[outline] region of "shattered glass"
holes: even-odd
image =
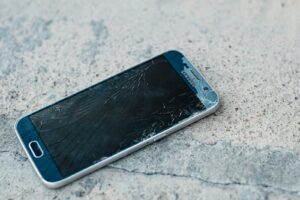
[[[47,148],[60,171],[63,176],[67,176],[79,171],[97,162],[113,155],[171,127],[177,124],[181,121],[204,109],[206,104],[202,103],[197,96],[168,62],[164,56],[159,56],[147,62],[125,71],[98,84],[80,92],[53,105],[31,115],[30,117],[36,129]],[[202,100],[209,101],[209,98]]]
[[[193,85],[197,92],[197,96],[206,107],[208,108],[216,104],[218,100],[217,95],[215,92],[204,78],[204,76],[198,73],[200,72],[196,71],[192,71],[191,68],[193,68],[191,63],[184,57],[182,57],[183,68],[182,73],[186,73],[190,80],[189,81],[189,82],[195,84]]]

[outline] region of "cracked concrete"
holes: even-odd
[[[122,169],[127,171],[144,173],[150,175],[166,175],[190,178],[194,178],[204,182],[222,185],[254,185],[261,187],[269,188],[290,193],[297,193],[300,186],[300,173],[296,171],[300,166],[300,156],[292,152],[281,149],[267,149],[259,150],[245,145],[233,146],[229,143],[217,143],[213,145],[208,145],[193,141],[179,140],[169,140],[161,141],[161,145],[152,145],[146,153],[148,156],[137,154],[119,162],[111,165],[115,168]],[[179,153],[182,158],[173,157]],[[168,157],[168,163],[162,161]],[[163,154],[161,154],[162,151],[167,151]]]
[[[107,1],[31,1],[1,0],[0,5],[0,187],[0,199],[214,199],[274,200],[289,199],[300,199],[300,73],[300,2],[295,0],[238,1],[232,0],[204,1],[193,0],[185,1]],[[144,149],[92,174],[58,190],[50,190],[43,186],[29,162],[14,133],[13,126],[18,117],[64,97],[169,49],[176,49],[183,52],[205,75],[221,96],[222,106],[216,113]]]

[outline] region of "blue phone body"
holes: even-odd
[[[169,51],[162,54],[169,62],[176,71],[188,85],[190,89],[194,92],[204,105],[206,109],[202,112],[191,118],[154,136],[143,141],[136,145],[117,153],[115,155],[88,167],[87,168],[67,177],[63,177],[52,158],[46,146],[41,139],[37,131],[34,127],[29,116],[41,110],[52,106],[53,104],[38,110],[30,114],[20,118],[16,123],[15,126],[16,133],[21,143],[36,171],[39,176],[46,185],[51,188],[56,188],[64,185],[114,161],[127,155],[161,138],[202,118],[214,112],[219,107],[219,97],[215,91],[208,83],[200,72],[188,61],[184,55],[177,51]],[[36,141],[39,145],[42,151],[43,155],[39,157],[35,157],[29,144],[33,141]],[[56,104],[67,98],[71,98],[75,95],[89,89],[89,87],[55,103]],[[121,74],[133,68],[130,68],[118,74]],[[94,85],[102,84],[102,81]]]

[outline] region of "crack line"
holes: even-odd
[[[271,191],[275,192],[279,192],[292,195],[299,195],[299,191],[282,189],[283,188],[279,188],[264,184],[252,184],[237,182],[233,181],[233,182],[222,183],[218,182],[209,181],[202,178],[189,175],[183,175],[171,173],[157,172],[146,172],[134,170],[131,170],[124,168],[111,165],[108,165],[107,168],[112,169],[118,170],[129,173],[136,174],[140,174],[148,176],[166,176],[178,178],[182,178],[193,179],[199,181],[200,181],[209,185],[226,186],[244,186],[261,187],[266,190],[268,190],[265,192],[271,192]]]

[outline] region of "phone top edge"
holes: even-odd
[[[171,50],[163,54],[168,61],[190,88],[196,95],[205,107],[207,109],[213,106],[219,102],[219,97],[218,95],[213,88],[207,81],[201,72],[189,62],[189,60],[180,52],[175,50]]]

